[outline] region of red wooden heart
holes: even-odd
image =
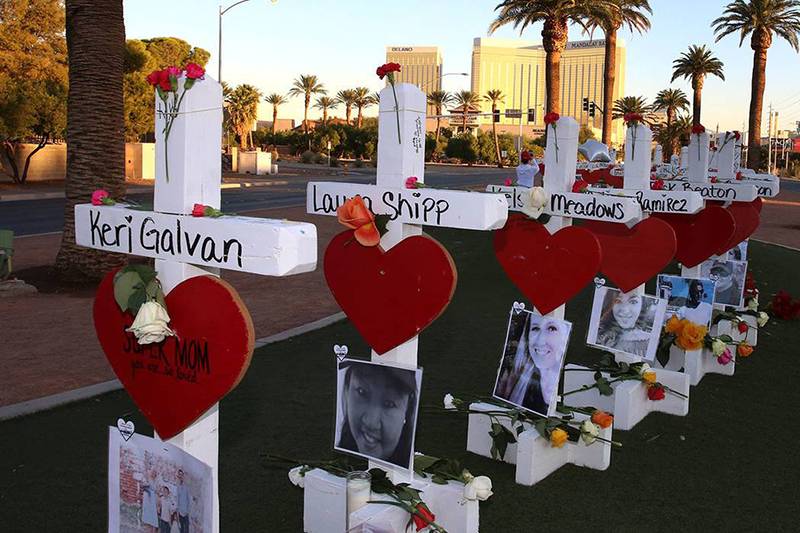
[[[456,286],[457,272],[451,256],[441,244],[429,237],[415,236],[406,238],[385,253],[379,246],[366,247],[353,240],[353,231],[345,231],[334,237],[326,249],[323,266],[327,283],[335,299],[358,331],[378,354],[382,354],[413,338],[440,316],[450,302]]]
[[[735,229],[735,223],[732,215],[722,207],[712,205],[706,207],[698,213],[689,215],[681,214],[653,213],[652,217],[661,219],[670,224],[675,232],[677,240],[677,251],[674,258],[687,268],[696,266],[710,257],[731,238]]]
[[[602,179],[607,184],[614,188],[623,188],[624,180],[624,176],[616,176],[611,174],[612,166],[607,167],[590,171],[587,169],[580,169],[576,171],[588,184],[595,185]]]
[[[731,238],[722,246],[718,250],[717,255],[722,255],[752,235],[758,227],[760,222],[760,216],[756,207],[751,203],[732,202],[729,206],[725,208],[733,217],[735,222],[735,230]]]
[[[251,316],[236,291],[226,282],[212,276],[198,276],[182,282],[167,295],[165,300],[171,319],[169,326],[176,334],[157,344],[139,345],[133,334],[125,332],[135,319],[130,312],[122,313],[115,300],[113,286],[114,270],[103,279],[96,295],[94,305],[94,320],[99,341],[113,369],[135,403],[162,438],[170,438],[187,427],[235,387],[245,374],[253,353],[255,337]]]
[[[669,224],[662,220],[654,218],[646,218],[630,228],[623,224],[588,220],[584,221],[583,227],[593,232],[600,243],[602,251],[602,261],[600,269],[619,289],[626,293],[636,288],[663,270],[673,258],[677,249],[677,242],[674,230]]]
[[[755,200],[750,203],[758,212],[760,214],[762,210],[763,206],[763,201],[761,197],[757,197]]]
[[[601,262],[601,250],[599,242],[593,233],[583,228],[572,226],[564,228],[551,235],[543,224],[520,215],[510,215],[504,228],[495,232],[494,243],[495,254],[503,269],[512,281],[531,301],[540,313],[547,314],[566,302],[581,290],[598,272]]]

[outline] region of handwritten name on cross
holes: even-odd
[[[166,181],[164,124],[165,116],[156,112],[156,174],[153,211],[132,210],[121,204],[114,206],[97,206],[83,204],[75,205],[76,242],[86,247],[154,258],[156,271],[166,294],[184,280],[201,275],[218,275],[219,268],[273,276],[282,276],[312,271],[316,268],[317,250],[316,228],[313,224],[246,217],[194,218],[190,214],[196,203],[218,208],[221,204],[222,87],[207,75],[185,93],[180,112],[174,121],[169,137],[170,182]],[[218,479],[219,420],[218,403],[194,423],[168,441],[212,466],[214,490],[214,515],[212,531],[219,532]],[[182,92],[185,79],[180,77],[178,91]]]

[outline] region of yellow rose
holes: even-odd
[[[700,326],[686,320],[686,324],[682,328],[675,342],[678,347],[687,351],[700,349],[703,345],[703,341],[707,333],[707,326],[704,325]]]
[[[677,315],[673,315],[668,321],[665,327],[667,333],[673,333],[679,335],[684,325],[678,318]]]
[[[648,371],[643,373],[642,372],[642,377],[646,386],[649,388],[653,386],[656,382],[657,375],[655,371]]]
[[[568,439],[568,435],[565,430],[559,429],[554,429],[550,434],[551,447],[561,447],[565,444]]]

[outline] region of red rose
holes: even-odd
[[[741,135],[739,131],[735,131],[733,132],[735,140],[737,141],[741,139]]]
[[[416,527],[416,531],[418,532],[427,527],[435,520],[435,515],[428,511],[426,507],[422,502],[417,507],[417,512],[425,518],[425,519],[415,514],[413,517]]]
[[[159,84],[161,71],[157,70],[155,70],[150,74],[146,77],[146,81],[152,86]]]
[[[710,179],[711,184],[712,183],[716,183],[717,182],[717,178],[714,176],[713,175]]]
[[[574,181],[572,188],[572,192],[575,193],[581,193],[585,191],[588,187],[590,185],[585,180],[581,179]]]
[[[172,90],[172,87],[168,71],[166,69],[159,72],[159,84],[162,90],[167,91]]]
[[[205,205],[197,203],[196,203],[193,208],[192,215],[194,217],[204,217],[205,215]]]
[[[651,183],[651,189],[654,190],[663,190],[665,184],[663,179],[656,179],[655,181]]]
[[[205,74],[204,69],[195,63],[191,62],[186,65],[185,69],[186,73],[186,77],[189,79],[195,79],[202,78]]]
[[[705,133],[705,127],[701,125],[696,125],[692,127],[691,133],[694,134],[698,134]]]
[[[552,123],[556,122],[560,119],[560,115],[559,114],[554,112],[550,112],[545,115],[544,120],[545,124],[548,125]]]
[[[665,399],[665,389],[661,387],[657,386],[653,386],[647,390],[647,395],[650,401],[657,401]]]
[[[746,322],[740,321],[737,327],[739,332],[743,334],[747,332],[749,328],[748,324]]]
[[[376,73],[379,77],[381,79],[383,79],[386,73],[382,66],[377,68]]]

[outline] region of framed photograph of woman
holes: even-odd
[[[711,259],[702,263],[700,267],[701,276],[715,281],[715,304],[739,307],[743,305],[743,294],[746,278],[747,266],[747,262],[743,262],[719,259]]]
[[[555,398],[568,344],[571,328],[571,323],[556,318],[543,316],[524,310],[511,310],[503,354],[498,370],[493,396],[511,404],[543,416],[549,416],[554,412],[556,404]]]
[[[667,300],[633,292],[623,294],[620,290],[606,287],[598,287],[595,292],[587,340],[588,344],[614,352],[618,352],[641,357],[650,361],[654,360],[665,314]]]
[[[680,319],[686,319],[696,324],[710,326],[713,310],[715,287],[715,282],[709,279],[684,277],[668,275],[659,275],[657,279],[657,293],[660,298],[667,300],[665,320],[669,320],[674,314]]]
[[[412,368],[352,359],[346,359],[338,363],[336,414],[334,445],[335,450],[362,457],[385,464],[410,470],[413,466],[414,443],[422,375],[422,368]]]

